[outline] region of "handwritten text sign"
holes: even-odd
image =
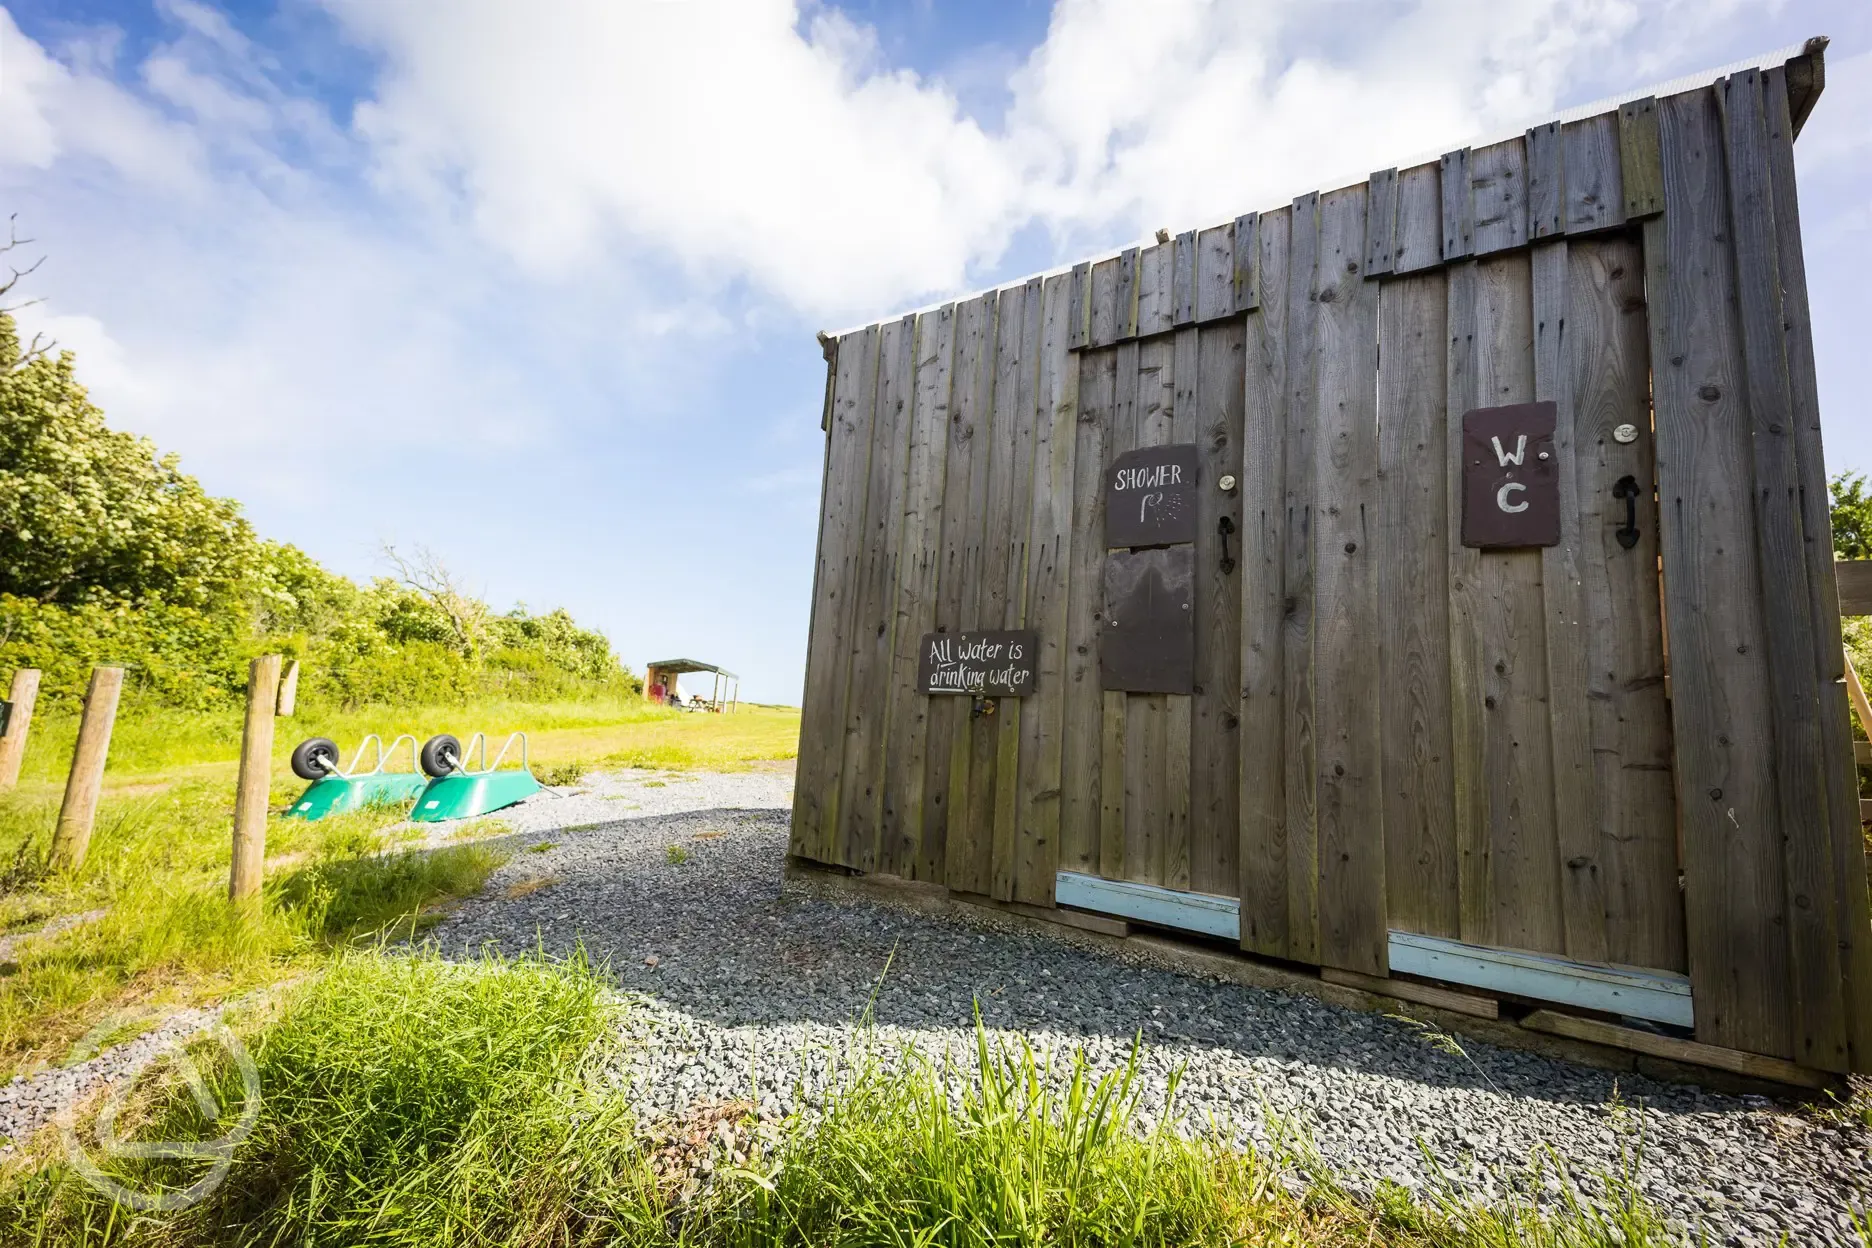
[[[1462,469],[1463,487],[1462,544],[1480,548],[1520,548],[1558,545],[1560,537],[1559,465],[1555,449],[1556,405],[1547,401],[1471,410],[1463,416]]]
[[[1196,537],[1197,511],[1195,493],[1198,482],[1198,447],[1190,443],[1142,448],[1116,456],[1105,477],[1105,532],[1107,548],[1149,547],[1193,542]]]
[[[921,640],[919,691],[928,694],[966,694],[990,697],[1023,696],[1033,693],[1038,649],[1038,632],[1031,630],[926,633]]]

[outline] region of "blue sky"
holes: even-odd
[[[498,605],[561,606],[606,631],[627,662],[690,654],[741,671],[749,698],[798,701],[818,499],[823,368],[813,334],[970,291],[1168,227],[1205,225],[1403,160],[1518,130],[1546,113],[1828,33],[1829,90],[1797,146],[1830,468],[1872,468],[1860,359],[1872,320],[1872,6],[1846,0],[1446,0],[1440,3],[1159,0],[854,0],[842,5],[766,0],[242,0],[0,0],[0,203],[46,255],[22,319],[79,352],[81,376],[114,422],[178,451],[212,490],[240,497],[258,528],[360,578],[382,572],[381,544],[427,545]]]

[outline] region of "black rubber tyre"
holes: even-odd
[[[425,775],[436,778],[451,774],[459,768],[461,757],[461,746],[457,738],[449,734],[440,734],[429,739],[420,750],[420,766]]]
[[[335,742],[326,738],[313,738],[301,742],[292,752],[290,762],[291,769],[295,775],[304,780],[316,780],[338,772],[340,764],[339,750]]]

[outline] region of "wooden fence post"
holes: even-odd
[[[286,663],[280,680],[275,714],[280,717],[290,717],[294,715],[296,707],[296,693],[299,680],[301,664],[297,659]]]
[[[38,669],[22,668],[14,672],[8,699],[12,707],[5,734],[0,737],[0,789],[12,788],[17,782],[22,763],[41,674]]]
[[[87,853],[101,791],[108,749],[125,671],[120,667],[96,667],[93,671],[83,709],[81,723],[53,841],[51,859],[54,869],[75,871],[82,866]]]
[[[258,657],[251,662],[235,810],[230,879],[230,899],[237,902],[258,898],[262,882],[265,844],[265,824],[270,788],[270,765],[274,734],[274,718],[278,703],[281,659],[277,654]]]

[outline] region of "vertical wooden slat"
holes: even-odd
[[[1171,878],[1167,864],[1172,855],[1169,827],[1173,795],[1168,791],[1169,696],[1161,694],[1126,695],[1125,763],[1125,878],[1168,885]],[[1172,442],[1176,403],[1176,338],[1161,336],[1138,344],[1137,375],[1133,413],[1136,446],[1153,446]]]
[[[1452,830],[1456,851],[1461,940],[1481,944],[1494,943],[1492,864],[1485,788],[1482,656],[1479,641],[1479,621],[1482,610],[1480,552],[1461,543],[1462,418],[1467,411],[1482,405],[1477,364],[1477,265],[1460,262],[1447,270],[1446,449],[1450,686]]]
[[[1119,262],[1117,258],[1108,258],[1093,265],[1090,271],[1089,344],[1094,349],[1106,347],[1116,342],[1120,336],[1117,315],[1118,304],[1116,296]]]
[[[1003,628],[1023,628],[1027,617],[1028,542],[1035,471],[1036,405],[1041,336],[1042,280],[1034,277],[1023,286],[1018,304],[1019,316],[1012,328],[1013,358],[1003,360],[1009,371],[997,371],[996,426],[1007,430],[1007,436],[997,435],[997,445],[1010,446],[1012,460],[1008,501]],[[1000,900],[1012,900],[1017,882],[1019,843],[1020,744],[1025,698],[1002,698],[997,715],[993,847],[990,895]],[[1003,343],[1010,339],[1004,291]]]
[[[1238,896],[1240,667],[1242,514],[1238,501],[1242,474],[1244,330],[1240,323],[1221,323],[1200,330],[1194,430],[1200,453],[1195,558],[1195,687],[1192,701],[1190,769],[1191,886],[1201,892]],[[1219,486],[1224,477],[1235,477],[1235,489],[1226,494]],[[1225,536],[1220,529],[1225,518],[1231,531]]]
[[[909,452],[915,316],[880,326],[873,439],[866,490],[865,523],[859,545],[863,556],[859,599],[855,607],[838,800],[838,849],[833,862],[861,870],[875,870],[882,803],[896,569],[902,503]]]
[[[1065,618],[1064,693],[1065,700],[1059,859],[1062,868],[1096,875],[1101,861],[1101,796],[1104,731],[1098,648],[1104,619],[1101,593],[1105,550],[1103,532],[1104,433],[1111,421],[1117,351],[1113,349],[1083,356],[1073,462],[1068,605]]]
[[[1377,519],[1378,463],[1376,396],[1378,286],[1363,279],[1367,188],[1360,184],[1321,197],[1318,280],[1315,569],[1317,800],[1321,963],[1380,976],[1388,971],[1383,832],[1382,761],[1377,702],[1365,680],[1378,630],[1374,533]]]
[[[1283,738],[1287,884],[1287,957],[1316,964],[1320,958],[1319,862],[1316,814],[1315,717],[1315,606],[1314,527],[1318,520],[1315,467],[1317,412],[1320,226],[1318,193],[1298,197],[1291,207],[1287,325],[1287,418],[1283,491],[1285,506],[1285,620],[1282,639],[1285,718]]]
[[[942,515],[949,436],[955,319],[955,305],[949,304],[917,317],[910,442],[901,515],[886,725],[884,798],[875,871],[914,879],[922,843],[930,698],[917,690],[921,638],[935,627],[942,540]]]
[[[1066,614],[1069,593],[1070,551],[1079,378],[1078,362],[1065,348],[1068,292],[1061,277],[1045,279],[1038,382],[1035,397],[1036,440],[1028,542],[1027,625],[1039,632],[1034,693],[1023,700],[1018,824],[1019,854],[1014,897],[1026,903],[1052,905],[1060,848],[1063,722],[1066,699]]]
[[[1136,333],[1141,337],[1170,331],[1174,324],[1174,244],[1161,244],[1143,249],[1139,257],[1139,271]]]
[[[1200,231],[1197,241],[1197,271],[1195,319],[1201,323],[1233,316],[1235,311],[1233,223],[1229,223]]]
[[[1718,88],[1723,105],[1732,239],[1754,477],[1755,537],[1764,600],[1774,766],[1785,863],[1785,900],[1793,975],[1790,985],[1795,1060],[1824,1070],[1843,1071],[1850,1066],[1839,954],[1815,653],[1815,632],[1809,588],[1800,475],[1789,381],[1766,112],[1760,72],[1752,69],[1731,76]]]
[[[1191,887],[1194,853],[1191,818],[1193,765],[1192,758],[1194,699],[1191,695],[1169,694],[1161,697],[1165,722],[1164,767],[1164,886],[1183,890]],[[1179,445],[1198,442],[1200,331],[1191,326],[1179,329],[1174,338],[1174,391],[1168,441]],[[1203,486],[1213,489],[1213,481],[1204,481]],[[1192,613],[1199,607],[1192,603]]]
[[[1260,247],[1258,228],[1259,213],[1251,212],[1238,217],[1234,224],[1233,240],[1234,252],[1233,283],[1236,312],[1244,312],[1260,307],[1259,278]]]
[[[1534,342],[1535,397],[1556,403],[1554,453],[1562,468],[1558,473],[1560,544],[1541,550],[1553,797],[1565,954],[1585,961],[1605,961],[1608,954],[1596,790],[1588,696],[1588,628],[1582,566],[1588,556],[1581,533],[1577,475],[1563,466],[1576,465],[1586,456],[1579,432],[1569,354],[1570,265],[1566,241],[1536,246],[1531,253]]]
[[[991,453],[991,443],[976,434],[986,432],[980,382],[984,361],[992,361],[992,306],[979,297],[958,305],[955,310],[953,367],[950,379],[948,454],[942,498],[941,540],[934,622],[936,631],[952,634],[973,625],[974,606],[969,600],[980,580],[975,563],[980,543],[979,514],[971,510],[971,497],[984,488],[985,479],[977,464]],[[922,826],[914,872],[916,879],[940,882],[947,880],[946,859],[952,833],[960,840],[961,810],[957,798],[966,799],[968,763],[966,727],[971,700],[954,694],[929,698]]]
[[[1588,688],[1597,808],[1595,814],[1609,960],[1625,965],[1684,971],[1684,916],[1679,884],[1669,714],[1665,693],[1647,338],[1643,258],[1636,242],[1622,237],[1569,242],[1568,365],[1571,369],[1582,554],[1580,563],[1586,618]],[[1626,475],[1639,484],[1638,539],[1628,550],[1616,537],[1627,510],[1613,491]],[[1640,435],[1626,444],[1614,435],[1620,425],[1632,424]]]
[[[1110,879],[1129,878],[1126,860],[1127,780],[1126,724],[1128,696],[1122,691],[1102,692],[1102,747],[1100,769],[1100,875]],[[1119,346],[1113,354],[1113,389],[1103,439],[1106,461],[1137,446],[1136,403],[1139,372],[1139,345],[1134,341]],[[1103,562],[1102,511],[1097,540]]]
[[[1397,185],[1397,207],[1393,239],[1392,272],[1400,275],[1441,266],[1443,262],[1442,173],[1439,163],[1430,163],[1407,168],[1399,173]]]
[[[1139,249],[1134,247],[1125,250],[1120,256],[1115,296],[1117,302],[1114,318],[1116,336],[1120,341],[1137,337],[1139,282]]]
[[[1525,138],[1527,158],[1527,208],[1528,236],[1536,241],[1564,233],[1566,193],[1564,169],[1564,142],[1560,122],[1550,122],[1527,130]]]
[[[1289,948],[1285,767],[1284,635],[1288,611],[1285,584],[1287,519],[1285,457],[1288,390],[1286,372],[1290,209],[1265,214],[1258,223],[1261,304],[1245,323],[1242,567],[1240,778],[1240,938],[1243,949],[1274,956],[1286,956]]]
[[[1469,164],[1471,201],[1473,205],[1473,254],[1479,257],[1525,247],[1528,241],[1526,140],[1518,136],[1472,151]]]
[[[1751,508],[1738,505],[1751,492],[1751,471],[1726,200],[1720,123],[1714,92],[1702,90],[1661,100],[1654,111],[1660,134],[1666,212],[1645,225],[1665,610],[1684,862],[1688,965],[1694,991],[1697,1038],[1703,1042],[1781,1057],[1793,1056],[1793,1026],[1785,1004],[1791,969],[1786,934],[1784,867],[1775,810],[1760,578],[1756,561]],[[1630,161],[1625,166],[1628,207],[1634,190]]]
[[[1562,953],[1564,944],[1556,843],[1541,551],[1493,549],[1480,558],[1477,627],[1481,661],[1483,765],[1494,889],[1492,898],[1495,944],[1537,951]],[[1523,252],[1477,261],[1476,350],[1477,388],[1484,406],[1532,401],[1535,382],[1530,257]]]
[[[1386,282],[1381,290],[1379,395],[1380,509],[1378,562],[1380,610],[1378,695],[1384,758],[1387,911],[1391,928],[1451,938],[1461,937],[1457,847],[1450,815],[1454,805],[1450,736],[1449,530],[1446,374],[1447,283],[1440,272]]]
[[[1366,277],[1375,277],[1393,272],[1395,261],[1395,237],[1398,206],[1398,172],[1395,167],[1371,173],[1367,186],[1366,245],[1363,266]]]
[[[1072,288],[1071,305],[1069,313],[1069,346],[1073,349],[1082,349],[1090,344],[1090,312],[1092,297],[1089,286],[1090,278],[1090,262],[1081,261],[1073,266],[1071,272]]]
[[[1662,212],[1665,206],[1660,134],[1659,101],[1647,97],[1621,105],[1618,116],[1618,136],[1621,184],[1624,216],[1629,219],[1643,218]]]
[[[1822,733],[1844,997],[1853,1071],[1872,1072],[1872,923],[1868,916],[1865,860],[1857,811],[1857,769],[1849,762],[1853,749],[1847,712],[1836,581],[1812,339],[1792,145],[1794,132],[1784,71],[1777,67],[1763,75],[1769,134],[1769,169],[1773,191],[1786,354],[1807,539],[1804,554],[1808,569],[1810,608],[1816,627],[1816,671],[1820,694],[1819,720]]]
[[[820,537],[802,714],[800,760],[795,786],[795,809],[790,848],[793,853],[818,861],[837,861],[838,801],[850,659],[864,555],[865,513],[876,399],[879,328],[875,326],[845,336],[838,344],[822,486]]]
[[[1622,226],[1625,221],[1624,193],[1621,173],[1617,113],[1608,113],[1565,125],[1561,130],[1565,179],[1562,229],[1570,236]]]
[[[1175,237],[1172,276],[1172,311],[1174,324],[1178,327],[1192,323],[1196,315],[1197,233],[1192,229],[1179,234]]]
[[[1446,262],[1473,255],[1476,225],[1470,175],[1471,151],[1466,148],[1445,154],[1440,160],[1440,186],[1442,237],[1442,259]]]

